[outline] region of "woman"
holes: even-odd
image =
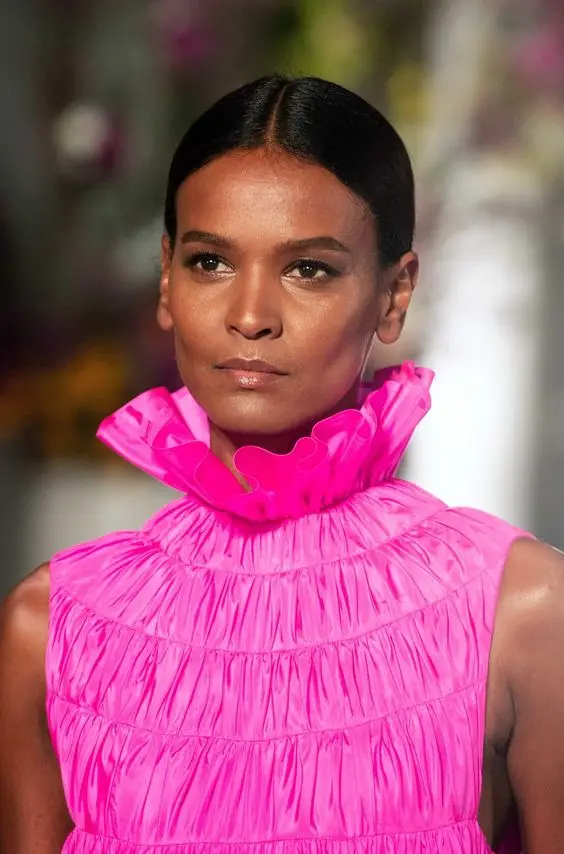
[[[430,372],[408,365],[377,375],[367,389],[360,380],[375,335],[385,345],[398,340],[417,278],[412,170],[403,143],[383,117],[360,98],[324,80],[270,77],[223,97],[190,128],[173,157],[166,200],[158,322],[173,333],[183,389],[171,396],[160,388],[143,394],[102,423],[99,437],[130,462],[185,494],[136,532],[120,532],[59,554],[20,585],[4,606],[0,679],[2,822],[3,853],[79,854],[186,854],[190,852],[338,852],[482,854],[504,841],[506,851],[520,850],[512,832],[518,822],[527,854],[560,852],[564,844],[564,561],[557,552],[482,512],[453,509],[393,475],[412,432],[429,407]]]

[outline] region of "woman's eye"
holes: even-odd
[[[212,274],[230,272],[230,267],[218,256],[211,253],[199,253],[192,256],[188,259],[187,265],[191,268],[208,274]]]
[[[312,260],[304,260],[295,264],[288,273],[291,277],[306,280],[318,280],[327,278],[336,275],[336,271],[328,265]],[[296,273],[298,275],[292,275]]]

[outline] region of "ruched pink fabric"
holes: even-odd
[[[171,395],[161,389],[145,393],[104,422],[99,437],[131,462],[184,493],[139,530],[116,533],[63,552],[53,559],[50,628],[47,659],[48,719],[74,824],[64,854],[484,854],[490,850],[478,825],[487,669],[498,587],[508,547],[521,532],[480,512],[451,509],[394,474],[414,427],[429,408],[431,373],[410,364],[378,375],[362,406],[324,420],[284,458],[257,448],[240,449],[235,462],[252,488],[246,491],[210,451],[207,420],[186,390]]]

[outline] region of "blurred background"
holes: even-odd
[[[374,351],[374,365],[412,357],[437,370],[433,411],[418,431],[405,464],[405,474],[452,503],[477,506],[529,528],[558,546],[564,546],[564,312],[564,5],[561,0],[69,0],[2,0],[0,7],[0,270],[0,491],[1,593],[57,549],[110,530],[136,526],[170,497],[167,490],[113,458],[93,438],[100,419],[149,385],[177,385],[169,338],[158,332],[154,319],[165,177],[174,145],[195,116],[228,89],[271,71],[323,76],[358,91],[388,115],[402,133],[413,157],[418,183],[418,244],[424,271],[403,341],[393,352]]]

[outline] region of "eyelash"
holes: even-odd
[[[315,267],[316,271],[320,271],[324,273],[326,278],[335,278],[340,274],[336,269],[325,263],[312,258],[301,258],[292,265],[289,269],[294,270],[300,267],[307,266]],[[307,277],[308,276],[301,277],[305,281],[315,281],[317,277],[313,276]]]
[[[307,266],[315,268],[315,272],[323,272],[327,278],[333,278],[338,276],[339,272],[334,268],[326,263],[313,258],[301,258],[287,268],[285,273]],[[199,252],[192,255],[186,260],[185,265],[190,269],[194,269],[203,262],[208,261],[219,263],[228,264],[228,262],[223,259],[217,254],[206,252]],[[320,278],[315,275],[298,277],[305,281],[318,281]],[[201,269],[202,273],[213,276],[215,271],[208,271]]]
[[[198,252],[188,257],[184,263],[184,266],[191,270],[195,270],[201,262],[210,261],[214,261],[212,262],[227,264],[221,257],[213,253],[205,252]],[[215,271],[207,271],[202,268],[199,271],[205,275],[213,276]]]

